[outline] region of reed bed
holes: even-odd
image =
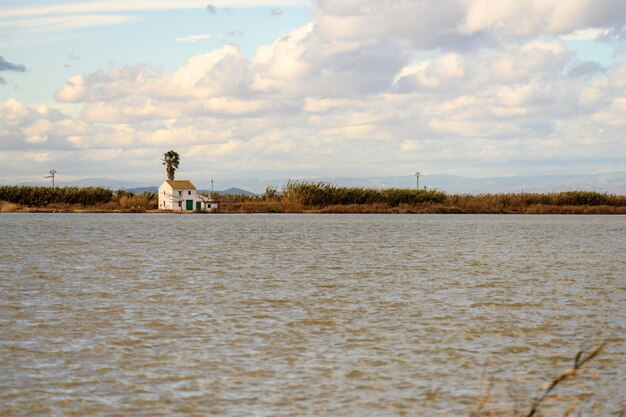
[[[324,207],[334,205],[354,205],[385,204],[390,207],[396,207],[402,204],[417,205],[432,203],[443,203],[446,199],[446,194],[437,190],[419,190],[392,188],[382,189],[355,187],[340,187],[322,182],[315,183],[311,182],[290,181],[283,187],[283,198],[300,202],[303,206],[314,207]]]
[[[380,189],[353,187],[340,187],[321,182],[316,183],[291,181],[284,186],[281,201],[288,206],[297,208],[296,211],[306,211],[336,213],[466,213],[470,214],[483,213],[550,214],[626,214],[626,196],[621,196],[589,191],[573,191],[549,193],[489,194],[472,195],[468,194],[452,195],[436,190],[396,189],[398,188]]]
[[[138,194],[122,189],[115,192],[103,187],[61,187],[57,188],[25,186],[0,186],[0,211],[5,212],[15,211],[26,212],[37,212],[41,211],[50,212],[101,211],[143,212],[149,210],[156,210],[158,206],[158,197],[156,193],[148,193]]]
[[[109,202],[113,196],[113,192],[109,189],[101,187],[88,187],[84,188],[74,187],[60,187],[54,188],[48,187],[26,186],[0,186],[0,200],[19,205],[31,207],[42,207],[54,204],[78,204],[84,206],[93,206],[104,203]]]
[[[282,193],[277,192],[276,187],[270,186],[263,195],[221,195],[212,192],[211,198],[220,201],[220,211],[235,213],[406,213],[494,214],[626,214],[626,196],[588,191],[574,191],[547,193],[459,194],[450,194],[437,190],[424,190],[391,188],[381,189],[358,187],[342,187],[322,182],[289,181],[282,187]],[[107,211],[140,212],[158,210],[158,196],[154,193],[138,194],[122,189],[115,192],[101,187],[89,187],[85,188],[69,187],[56,188],[20,186],[0,186],[0,201],[5,201],[2,211],[35,211],[41,209],[52,211],[72,211],[74,206],[81,206],[74,211]]]
[[[626,214],[626,196],[614,195],[588,191],[574,191],[547,193],[463,194],[448,194],[438,190],[400,189],[396,188],[380,189],[357,187],[342,187],[322,182],[290,181],[282,187],[282,193],[278,193],[275,187],[268,187],[264,195],[220,195],[216,192],[212,197],[220,202],[220,212],[243,213],[385,213],[393,214],[412,213],[468,214]]]
[[[156,193],[146,192],[141,194],[137,194],[120,188],[113,196],[112,200],[109,202],[108,207],[112,210],[119,210],[125,212],[144,212],[148,210],[156,210],[158,207],[158,196]]]
[[[449,195],[446,200],[446,206],[454,207],[463,212],[505,213],[509,212],[522,213],[547,213],[551,210],[545,210],[546,207],[557,208],[551,211],[566,212],[579,212],[581,207],[593,207],[597,209],[587,209],[588,212],[603,212],[614,213],[623,212],[626,207],[626,196],[620,196],[589,191],[569,191],[550,193],[488,194],[473,195],[469,194]]]

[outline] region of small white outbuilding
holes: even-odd
[[[159,201],[158,205],[160,210],[185,211],[216,211],[218,203],[212,200],[208,197],[198,194],[195,186],[188,180],[166,180],[161,185],[158,191]]]

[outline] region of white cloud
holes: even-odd
[[[39,119],[34,123],[22,129],[22,133],[24,134],[26,143],[35,144],[45,142],[49,139],[47,133],[51,127],[51,122],[45,119]]]
[[[55,96],[57,100],[64,102],[86,102],[119,99],[134,95],[165,99],[188,98],[207,98],[217,96],[228,96],[241,94],[248,90],[252,80],[249,61],[236,46],[226,45],[223,48],[204,54],[191,57],[186,64],[170,74],[148,69],[143,65],[118,67],[112,67],[106,71],[102,70],[88,75],[71,77]]]
[[[169,119],[179,117],[181,113],[181,109],[176,106],[167,106],[163,104],[146,97],[131,96],[123,99],[110,102],[97,102],[86,105],[82,113],[82,117],[86,122],[93,123],[122,124],[132,123],[152,119]]]
[[[106,26],[126,24],[138,20],[140,13],[148,11],[156,11],[206,9],[206,1],[200,0],[135,0],[87,1],[69,2],[68,1],[41,1],[25,6],[10,7],[0,4],[0,28],[25,30],[32,33],[49,32],[60,32],[96,26]],[[301,6],[303,1],[291,0],[218,0],[212,2],[212,7],[232,9],[237,8],[283,6]],[[198,38],[196,34],[176,39],[183,42],[195,42],[209,38]]]
[[[0,148],[46,153],[65,159],[63,152],[76,152],[83,158],[117,164],[122,172],[133,154],[136,166],[151,166],[164,149],[177,148],[190,171],[232,173],[234,169],[245,173],[284,172],[288,175],[361,175],[414,172],[417,163],[432,167],[479,166],[487,173],[515,173],[511,164],[525,154],[549,162],[555,158],[590,158],[590,165],[624,155],[623,130],[626,117],[626,65],[615,64],[594,72],[590,65],[580,69],[580,62],[560,36],[570,34],[604,36],[622,18],[613,1],[603,1],[599,12],[586,0],[576,0],[567,7],[553,0],[490,1],[486,0],[400,1],[389,4],[368,0],[318,1],[314,22],[283,34],[248,58],[235,46],[227,45],[189,58],[185,64],[168,73],[145,65],[115,67],[72,77],[57,91],[56,100],[80,107],[82,111],[73,117],[48,108],[32,109],[13,99],[0,104]],[[203,35],[190,35],[187,40],[208,39]],[[162,2],[160,7],[174,7],[173,2]],[[98,3],[103,8],[121,5]]]
[[[83,28],[98,26],[118,25],[128,23],[137,19],[133,16],[121,15],[105,15],[107,14],[97,15],[90,14],[88,15],[82,15],[78,18],[74,16],[55,16],[31,18],[16,20],[2,21],[1,24],[6,28],[16,28],[25,29],[35,32],[53,31]]]
[[[611,32],[607,29],[588,28],[584,29],[576,30],[568,34],[561,36],[561,39],[569,41],[592,40],[596,40],[608,35]]]
[[[209,97],[221,95],[234,95],[246,92],[251,81],[251,76],[249,68],[250,64],[248,60],[238,48],[232,45],[225,45],[224,47],[206,54],[195,56],[189,59],[186,65],[182,67],[166,78],[164,88],[165,94],[175,97],[180,96]],[[156,90],[154,94],[160,94]]]
[[[393,82],[394,76],[403,67],[408,52],[392,39],[368,40],[362,42],[328,39],[316,25],[310,24],[281,36],[272,44],[259,48],[257,55],[253,61],[254,83],[252,87],[255,91],[270,92],[282,92],[302,96],[316,95],[339,96],[350,96],[385,92]]]
[[[373,0],[360,0],[344,2],[340,6],[334,0],[317,0],[317,12],[316,19],[321,33],[330,38],[344,40],[375,40],[388,37],[410,41],[414,45],[421,48],[429,48],[444,47],[460,40],[461,36],[454,29],[463,18],[465,7],[462,0],[421,1],[402,0],[393,2],[381,2]]]
[[[201,34],[197,35],[190,35],[179,37],[176,38],[176,41],[183,42],[189,42],[191,43],[210,39],[213,38],[209,35],[204,34]]]
[[[462,57],[455,53],[441,55],[434,59],[411,64],[403,68],[394,78],[393,85],[401,91],[408,89],[433,89],[438,87],[443,88],[451,87],[454,88],[459,80],[463,80],[466,75],[466,69],[462,61]]]
[[[135,11],[158,10],[197,9],[204,9],[208,3],[204,0],[111,0],[109,1],[86,1],[69,3],[65,1],[52,4],[48,1],[26,7],[0,7],[0,18],[30,17],[44,15],[79,14],[120,12]],[[218,7],[239,8],[265,6],[294,6],[301,5],[302,1],[294,0],[211,0],[211,6]]]
[[[568,34],[583,29],[604,27],[618,25],[626,18],[626,11],[621,0],[578,0],[565,2],[558,0],[471,0],[466,2],[467,6],[466,16],[460,27],[462,33],[492,32],[499,33],[507,36],[522,37],[544,34]]]

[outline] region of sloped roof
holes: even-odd
[[[188,180],[166,180],[165,182],[171,186],[173,190],[182,190],[186,189],[187,190],[191,189],[192,190],[196,190],[196,187]]]

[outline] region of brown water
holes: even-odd
[[[285,215],[126,215],[1,214],[0,229],[0,415],[21,416],[166,416],[468,416],[477,399],[493,381],[491,410],[509,416],[514,405],[525,411],[542,384],[570,366],[577,351],[609,339],[606,352],[589,363],[587,372],[557,388],[556,397],[546,402],[546,415],[560,416],[573,403],[585,415],[618,416],[626,397],[626,217],[567,216]]]

